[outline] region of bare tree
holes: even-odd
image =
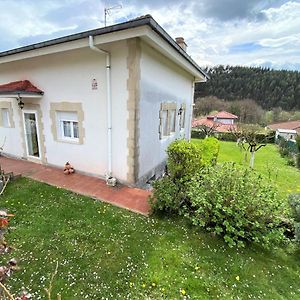
[[[213,124],[212,122],[212,125],[203,124],[201,125],[197,125],[196,128],[197,129],[205,134],[205,137],[208,137],[213,135],[216,130],[220,125],[220,124],[214,122]]]
[[[236,128],[232,128],[231,131],[237,138],[238,144],[242,149],[246,151],[245,159],[248,152],[249,152],[251,156],[250,159],[250,166],[253,170],[254,166],[255,154],[261,148],[266,146],[266,140],[262,141],[258,141],[257,139],[257,135],[261,132],[261,127],[257,125],[247,124],[237,124]]]

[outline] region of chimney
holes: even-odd
[[[185,42],[183,37],[179,37],[175,38],[176,43],[185,51],[187,50],[187,44]]]

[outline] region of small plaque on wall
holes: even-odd
[[[98,83],[96,79],[92,79],[92,90],[97,90],[98,88]]]

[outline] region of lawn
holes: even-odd
[[[286,195],[292,192],[300,192],[300,170],[294,167],[287,165],[287,160],[281,157],[277,149],[276,145],[268,144],[267,146],[262,148],[256,152],[255,158],[254,169],[258,172],[262,174],[267,178],[270,179],[278,185],[281,195]],[[218,160],[218,162],[226,162],[230,161],[247,166],[249,166],[250,153],[247,156],[247,160],[245,163],[245,151],[242,152],[236,144],[235,142],[228,142],[220,141],[220,150]],[[198,143],[200,141],[194,138],[193,141],[194,143]]]
[[[34,294],[34,299],[45,299],[44,287],[48,287],[51,274],[59,262],[58,273],[54,280],[53,293],[61,293],[63,299],[178,299],[299,299],[300,289],[300,255],[292,249],[274,249],[267,251],[250,246],[242,250],[228,249],[222,241],[211,235],[199,232],[185,224],[182,220],[153,217],[148,218],[60,189],[41,183],[22,178],[10,184],[0,199],[2,207],[8,208],[10,213],[16,214],[11,223],[12,230],[7,233],[7,240],[15,248],[12,253],[0,256],[2,264],[12,257],[19,258],[21,270],[13,274],[6,284],[11,291],[19,291],[23,285]]]

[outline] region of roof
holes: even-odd
[[[236,131],[237,127],[236,128],[236,124],[222,124],[222,123],[207,119],[208,118],[202,118],[200,119],[193,119],[192,122],[192,128],[196,128],[199,126],[204,126],[208,127],[213,128],[215,132],[227,132]]]
[[[29,80],[24,80],[22,81],[18,81],[12,82],[5,84],[0,85],[0,95],[7,94],[11,95],[26,94],[31,95],[29,94],[36,95],[42,95],[45,93],[39,89],[32,84]]]
[[[138,27],[147,25],[154,31],[178,52],[199,72],[206,78],[209,79],[209,75],[204,72],[198,65],[171,37],[152,17],[151,15],[145,15],[129,21],[105,27],[78,33],[42,42],[33,44],[27,46],[14,49],[2,52],[0,52],[0,57],[3,57],[33,50],[64,43],[81,39],[86,38],[90,36],[97,36],[119,31]]]
[[[235,115],[225,111],[222,111],[217,113],[214,115],[210,115],[206,117],[209,119],[217,118],[222,119],[238,119],[238,116]]]
[[[291,121],[279,123],[272,124],[267,126],[268,127],[271,129],[275,130],[280,129],[290,129],[295,130],[300,129],[300,120],[296,120],[298,121]]]

